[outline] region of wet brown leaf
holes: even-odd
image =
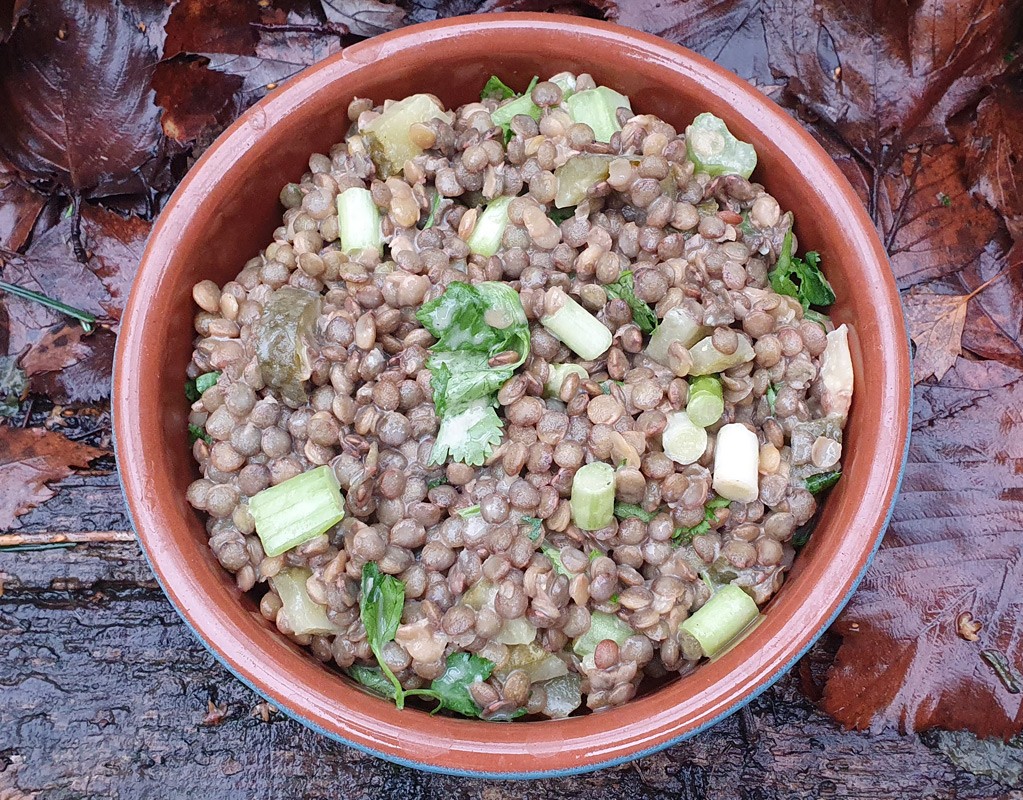
[[[976,124],[966,145],[969,172],[975,182],[974,191],[992,207],[1002,214],[1012,236],[1017,239],[1023,238],[1023,106],[1020,85],[1003,85],[982,101],[978,107]]]
[[[106,329],[99,329],[87,336],[78,324],[48,330],[22,360],[21,366],[30,379],[31,393],[45,396],[54,402],[63,404],[93,402],[109,397],[113,355],[116,338],[114,333]]]
[[[1023,538],[1023,372],[995,363],[960,360],[939,385],[917,387],[915,401],[917,410],[906,477],[890,530],[871,570],[834,628],[844,637],[825,689],[823,707],[846,726],[875,730],[894,725],[909,731],[938,727],[1006,738],[1023,729],[1023,695],[1011,694],[981,658],[982,650],[997,649],[1015,666],[1023,660]],[[966,612],[981,625],[976,642],[960,636],[960,617]]]
[[[134,217],[126,219],[104,209],[86,204],[82,210],[82,235],[90,258],[85,266],[76,260],[70,243],[72,220],[65,219],[41,236],[24,255],[0,256],[0,276],[3,280],[27,287],[104,319],[115,331],[151,224]],[[19,355],[28,348],[23,364],[32,377],[33,391],[53,394],[53,400],[88,401],[108,397],[114,334],[100,331],[85,337],[77,325],[69,324],[67,318],[38,304],[0,294],[0,305],[8,316],[6,353]],[[55,374],[64,367],[66,374]]]
[[[406,12],[401,6],[379,0],[323,0],[323,10],[330,21],[344,24],[353,35],[369,37],[401,27],[405,23]]]
[[[228,124],[250,105],[303,68],[340,49],[344,26],[322,22],[309,5],[299,2],[281,2],[263,7],[248,0],[232,0],[214,6],[200,0],[184,0],[176,5],[168,23],[164,59],[156,68],[153,80],[157,103],[163,110],[161,121],[164,133],[176,142],[187,144],[203,140]]]
[[[93,460],[107,453],[102,450],[69,440],[60,434],[42,429],[23,429],[0,426],[0,532],[18,527],[16,517],[51,498],[56,493],[48,484],[63,479],[72,473],[75,467],[85,467]]]
[[[913,364],[914,382],[918,383],[932,376],[939,381],[954,364],[961,351],[961,341],[966,318],[967,305],[970,299],[970,295],[942,295],[927,291],[908,293],[903,299],[904,308],[912,339],[917,348]]]
[[[0,173],[0,247],[13,251],[20,250],[28,240],[36,221],[46,202],[46,197],[11,176]]]
[[[10,37],[20,21],[28,12],[31,0],[0,0],[0,44],[5,43]]]
[[[948,138],[947,122],[953,115],[976,102],[982,89],[1006,68],[1004,57],[1014,42],[1021,20],[1019,0],[920,0],[910,3],[866,3],[853,0],[769,0],[764,6],[766,36],[770,46],[770,68],[777,74],[786,76],[788,91],[830,125],[866,163],[884,169],[888,158],[899,156],[900,147]]]
[[[142,190],[163,166],[163,139],[149,81],[159,53],[144,30],[159,29],[166,6],[159,2],[125,4],[103,0],[36,0],[0,55],[0,151],[27,179],[55,183],[71,193],[99,196]]]

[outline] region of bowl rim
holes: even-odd
[[[569,776],[614,766],[660,751],[698,734],[747,705],[787,673],[831,625],[853,595],[879,547],[892,516],[908,460],[912,404],[908,332],[888,258],[858,196],[824,149],[779,107],[735,75],[692,51],[654,36],[602,21],[557,14],[502,13],[456,17],[410,26],[360,42],[307,68],[251,107],[219,136],[182,180],[152,228],[122,319],[122,330],[116,345],[112,383],[112,415],[118,475],[129,516],[147,562],[169,600],[195,637],[237,679],[299,722],[327,737],[388,761],[435,773],[477,778],[526,779]],[[860,567],[856,575],[848,575],[844,592],[834,598],[811,631],[800,631],[775,661],[752,671],[738,692],[718,690],[716,709],[696,716],[703,719],[672,736],[655,731],[609,753],[601,751],[598,741],[587,734],[570,741],[582,764],[548,769],[479,770],[464,767],[467,757],[486,757],[485,749],[451,749],[431,760],[399,742],[397,747],[345,726],[345,720],[330,716],[322,706],[310,711],[292,706],[289,694],[256,677],[250,663],[244,666],[237,652],[218,650],[209,611],[199,620],[174,587],[184,572],[154,558],[169,510],[156,511],[161,499],[145,495],[146,464],[142,454],[142,426],[131,399],[134,384],[126,365],[143,361],[146,349],[133,321],[144,314],[148,298],[140,287],[154,288],[161,276],[150,273],[170,257],[178,234],[170,226],[174,210],[188,196],[190,188],[203,182],[205,169],[233,144],[253,139],[252,128],[263,131],[268,106],[295,107],[319,90],[318,75],[344,61],[353,62],[352,72],[365,62],[386,57],[405,39],[434,42],[486,28],[512,30],[525,27],[630,45],[651,58],[687,66],[738,103],[737,113],[755,111],[770,118],[800,150],[812,156],[852,218],[851,224],[883,270],[876,276],[889,302],[879,313],[890,312],[889,326],[903,335],[892,343],[896,374],[904,379],[895,386],[891,406],[887,410],[895,427],[892,454],[885,477],[874,477],[889,499],[872,514],[877,530],[855,555]],[[459,720],[465,732],[481,723]],[[509,760],[524,760],[526,754],[503,754]],[[563,725],[569,720],[526,724]],[[884,471],[872,464],[867,476]]]

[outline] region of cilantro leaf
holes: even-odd
[[[382,575],[377,564],[370,562],[363,566],[360,599],[360,616],[366,631],[366,638],[383,674],[390,682],[394,691],[394,698],[398,708],[403,708],[405,693],[400,683],[384,660],[382,653],[384,645],[393,640],[400,622],[405,598],[403,582],[389,575]]]
[[[494,75],[492,75],[485,85],[481,93],[481,100],[492,99],[503,100],[512,98],[516,96],[516,92],[510,87],[505,84],[501,79]]]
[[[450,459],[472,465],[481,465],[501,440],[502,423],[494,410],[498,390],[524,361],[529,351],[530,340],[528,323],[517,292],[505,284],[490,281],[474,285],[452,281],[441,296],[423,305],[417,313],[417,318],[438,341],[431,348],[427,366],[430,370],[434,404],[441,423],[430,460],[435,465]],[[500,354],[510,354],[512,361],[492,366],[490,361]]]
[[[542,520],[533,517],[521,516],[521,522],[530,526],[530,530],[526,533],[530,540],[534,542],[538,541],[543,529],[543,525]]]
[[[544,541],[540,548],[544,556],[549,559],[557,573],[571,579],[572,575],[564,566],[560,556],[560,549]]]
[[[835,302],[836,297],[832,288],[820,268],[820,255],[813,251],[806,253],[805,259],[800,259],[792,254],[792,232],[788,231],[783,241],[782,250],[774,269],[769,273],[770,284],[776,292],[798,299],[806,311],[811,305],[828,306]]]
[[[481,466],[492,451],[493,447],[501,442],[503,424],[488,399],[480,399],[473,403],[460,413],[447,416],[442,419],[430,458],[430,464],[441,464],[448,460],[458,461],[471,466]]]
[[[479,717],[480,709],[470,695],[469,688],[474,683],[487,680],[491,675],[495,666],[493,662],[481,656],[464,652],[457,652],[448,656],[446,670],[442,675],[431,682],[430,695],[438,700],[440,706],[435,710],[447,709],[468,717]]]
[[[769,384],[765,394],[771,414],[774,415],[775,411],[775,406],[777,395],[777,391],[774,384]]]
[[[727,507],[731,501],[721,497],[717,497],[708,501],[705,506],[705,516],[703,521],[690,528],[676,528],[671,539],[677,546],[683,544],[690,544],[696,536],[704,534],[709,531],[717,509]]]
[[[571,206],[564,208],[553,208],[548,211],[547,216],[553,221],[560,226],[564,221],[574,216],[576,208],[575,206]]]
[[[637,505],[619,502],[614,503],[614,516],[620,519],[637,518],[647,523],[653,520],[658,512],[647,512],[641,507]]]
[[[219,371],[216,371],[203,374],[192,380],[187,381],[185,385],[185,391],[186,397],[190,402],[194,402],[201,398],[202,394],[208,389],[216,384],[221,374]]]
[[[194,444],[197,440],[201,439],[211,446],[213,443],[212,437],[200,426],[188,424],[189,444]]]
[[[614,282],[603,287],[609,297],[621,299],[627,303],[632,311],[633,320],[642,331],[648,334],[653,332],[657,325],[657,316],[648,304],[636,297],[634,290],[634,280],[632,271],[626,271]]]
[[[464,519],[479,516],[481,513],[481,507],[478,503],[458,510],[456,513]]]
[[[396,698],[395,688],[380,668],[355,664],[347,669],[347,674],[372,692],[392,700]]]

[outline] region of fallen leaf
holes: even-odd
[[[55,403],[66,404],[94,402],[110,397],[112,365],[116,336],[110,331],[102,328],[87,336],[79,325],[74,325],[49,330],[23,358],[21,364],[30,380],[31,392],[45,396]]]
[[[0,532],[18,527],[16,517],[23,514],[54,496],[55,492],[48,484],[61,480],[71,474],[75,467],[84,467],[107,452],[84,444],[71,441],[58,433],[42,429],[25,429],[0,426]]]
[[[1023,103],[1021,99],[1021,86],[1017,84],[1002,85],[978,105],[976,123],[970,129],[971,136],[966,140],[967,165],[974,182],[974,192],[1002,214],[1012,236],[1017,239],[1023,239]]]
[[[271,6],[261,7],[246,0],[234,0],[213,6],[197,0],[186,0],[176,5],[169,21],[163,61],[157,66],[153,80],[157,103],[163,109],[162,126],[165,135],[179,143],[197,142],[229,123],[250,105],[303,68],[340,49],[344,26],[324,23],[303,3],[289,3],[287,9]]]
[[[28,12],[31,0],[4,0],[4,2],[0,2],[0,44],[6,43],[18,25],[20,21]]]
[[[126,219],[99,207],[85,204],[82,209],[82,235],[90,257],[84,266],[76,260],[70,242],[72,221],[65,219],[37,239],[24,255],[0,256],[0,278],[36,291],[104,319],[115,331],[135,274],[150,224],[135,217]],[[0,293],[0,306],[8,317],[6,354],[19,355],[28,350],[23,360],[32,379],[33,392],[53,393],[53,399],[58,401],[85,402],[108,397],[114,334],[100,331],[85,337],[78,325],[70,325],[66,317],[39,304]],[[42,353],[33,353],[35,347],[43,347]]]
[[[143,190],[155,175],[164,165],[164,143],[149,81],[159,55],[143,29],[159,27],[167,6],[159,2],[124,4],[108,0],[36,0],[8,43],[0,52],[0,150],[27,180],[53,182],[70,192],[94,197]]]
[[[402,26],[405,22],[406,12],[401,6],[379,0],[323,0],[323,9],[329,21],[344,24],[353,35],[367,37],[390,31]]]
[[[906,475],[890,529],[864,581],[834,628],[843,639],[825,688],[823,707],[846,726],[873,731],[894,725],[907,732],[937,727],[1007,738],[1023,729],[1023,695],[1011,694],[981,658],[982,650],[997,649],[1017,666],[1023,658],[1023,537],[1023,372],[997,364],[960,360],[940,384],[918,386],[915,398],[916,413]],[[960,638],[957,621],[964,611],[985,621],[976,643]]]
[[[917,348],[913,363],[913,381],[918,383],[932,376],[939,381],[954,364],[961,352],[961,342],[970,295],[943,295],[925,291],[908,293],[903,299],[903,303],[911,337]]]
[[[604,1],[597,4],[606,9],[608,19],[661,37],[689,48],[761,86],[770,84],[773,79],[768,66],[768,44],[765,33],[762,5],[754,0],[703,0],[684,2],[662,2],[658,0],[645,0],[613,3]]]
[[[889,158],[898,158],[902,147],[948,138],[947,122],[953,115],[974,103],[991,79],[1005,70],[1004,56],[1014,42],[1021,20],[1019,0],[929,0],[908,4],[865,3],[854,0],[770,0],[763,5],[771,71],[787,78],[787,91],[828,123],[863,160],[884,173]]]
[[[200,725],[208,727],[213,727],[221,724],[228,716],[228,704],[218,705],[210,698],[207,705],[207,711]]]
[[[38,217],[46,202],[45,196],[12,177],[0,173],[0,247],[12,251],[20,250],[27,242]]]
[[[1018,788],[1023,782],[1023,737],[1016,737],[1008,743],[995,739],[979,739],[971,734],[963,732],[936,731],[933,737],[934,744],[954,765],[975,775],[990,777],[1004,785]]]

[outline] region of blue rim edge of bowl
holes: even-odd
[[[914,401],[912,387],[912,364],[910,360],[909,375],[910,387],[907,411],[907,432],[894,489],[881,526],[865,562],[836,608],[792,658],[760,686],[723,712],[685,733],[640,751],[590,764],[565,769],[522,772],[494,772],[450,769],[382,752],[350,740],[327,730],[293,710],[285,707],[279,709],[282,713],[324,737],[387,762],[429,773],[480,779],[517,781],[576,776],[622,765],[667,749],[697,736],[748,705],[779,681],[812,647],[832,625],[854,595],[874,560],[890,524],[906,473],[912,431],[911,426]],[[148,550],[139,534],[128,498],[123,477],[114,417],[116,404],[111,402],[111,430],[118,480],[128,517],[144,558],[165,596],[194,638],[236,679],[259,697],[264,697],[255,685],[241,675],[191,623],[173,600],[151,559]],[[115,355],[110,394],[113,399],[117,382],[119,359]],[[912,352],[907,319],[902,313],[904,338],[908,354]],[[890,270],[890,263],[886,254],[884,259]]]

